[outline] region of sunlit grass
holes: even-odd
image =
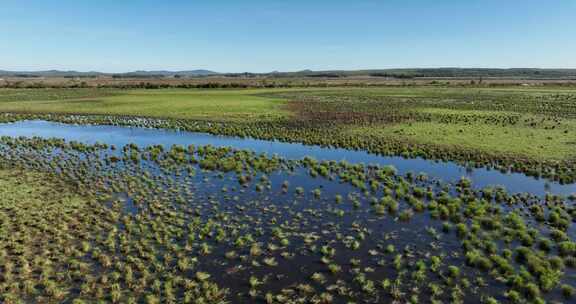
[[[189,119],[236,120],[272,119],[289,115],[283,107],[284,101],[278,98],[257,96],[253,94],[267,92],[267,90],[209,90],[163,89],[161,90],[138,90],[116,91],[101,95],[93,94],[93,90],[79,90],[73,94],[68,90],[59,90],[60,97],[55,94],[55,90],[15,90],[10,94],[6,93],[0,94],[0,112],[52,113],[87,114],[104,114]]]
[[[570,121],[565,124],[566,128],[549,129],[535,128],[530,128],[522,126],[505,126],[491,125],[479,123],[475,124],[452,124],[436,122],[420,122],[406,123],[376,127],[366,127],[354,128],[350,132],[354,134],[364,135],[369,134],[377,136],[393,138],[420,143],[424,143],[445,146],[461,147],[484,152],[499,154],[507,154],[530,157],[536,159],[569,159],[576,156],[576,130],[576,122]]]

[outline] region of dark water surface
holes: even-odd
[[[400,173],[412,172],[417,173],[423,172],[432,177],[441,179],[448,182],[455,181],[461,177],[466,176],[473,180],[475,186],[480,187],[501,185],[511,192],[528,192],[539,195],[548,192],[567,195],[576,192],[576,184],[564,185],[515,173],[503,173],[499,171],[484,169],[470,169],[451,162],[439,162],[421,159],[407,159],[400,157],[389,157],[376,155],[365,152],[336,148],[325,148],[317,146],[307,146],[302,144],[213,135],[209,134],[170,130],[112,126],[84,125],[73,125],[44,121],[20,121],[15,123],[0,124],[0,136],[10,136],[15,137],[22,136],[29,137],[36,136],[46,138],[62,138],[68,141],[77,141],[90,144],[99,142],[120,147],[127,144],[132,143],[142,146],[161,144],[167,147],[175,144],[184,145],[198,145],[228,146],[238,149],[244,149],[271,155],[276,154],[287,159],[300,159],[308,156],[321,160],[345,160],[352,163],[391,165],[397,168]]]

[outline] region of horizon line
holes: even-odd
[[[40,69],[36,70],[32,69],[24,69],[0,68],[0,72],[32,73],[47,72],[90,73],[113,74],[121,74],[143,72],[149,73],[152,72],[166,72],[175,73],[184,72],[205,71],[220,74],[241,74],[246,73],[259,74],[282,73],[315,72],[348,72],[367,71],[390,70],[422,70],[445,69],[478,69],[513,70],[520,70],[524,69],[529,70],[576,70],[576,67],[505,67],[475,66],[458,67],[456,66],[436,66],[434,67],[397,67],[375,68],[341,69],[309,69],[289,70],[285,71],[279,70],[272,70],[265,72],[242,71],[240,72],[221,72],[206,68],[176,69],[135,69],[123,71],[109,71],[92,69],[88,70],[74,69],[60,69],[56,68]]]

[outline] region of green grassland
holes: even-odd
[[[0,112],[46,113],[131,115],[138,116],[189,119],[233,120],[244,119],[269,119],[289,115],[288,111],[283,110],[281,100],[268,97],[254,96],[255,92],[261,93],[267,91],[243,90],[193,90],[177,89],[155,90],[134,90],[120,91],[89,89],[60,90],[56,89],[44,89],[40,90],[6,90],[0,91]]]
[[[418,143],[437,144],[474,149],[489,153],[506,154],[510,153],[521,156],[526,156],[536,159],[566,159],[576,157],[576,132],[566,133],[566,130],[554,129],[540,129],[524,127],[515,127],[484,124],[448,124],[436,122],[417,122],[411,123],[377,127],[359,127],[351,130],[351,134],[362,135],[369,134],[389,138],[396,138]],[[572,121],[569,126],[576,130],[576,124]]]
[[[329,90],[310,92],[299,92],[303,112],[312,119],[329,121],[340,120],[347,134],[360,137],[369,136],[385,139],[455,148],[463,148],[487,153],[512,155],[534,159],[554,159],[559,160],[574,159],[576,155],[576,91],[568,89],[530,88],[491,89],[451,88],[387,88],[383,89],[367,89]],[[337,116],[326,113],[342,113]],[[284,97],[295,99],[289,94]]]
[[[329,136],[348,135],[376,138],[453,148],[458,147],[496,154],[507,154],[538,159],[573,159],[576,155],[576,90],[572,88],[526,87],[491,88],[439,87],[368,87],[364,88],[290,89],[171,89],[149,90],[73,89],[0,89],[0,112],[28,113],[101,114],[139,116],[191,120],[224,121],[230,123],[267,123],[282,129],[287,120],[301,129],[316,130],[328,127],[338,130],[337,135],[333,131]],[[307,130],[291,140],[305,141]]]

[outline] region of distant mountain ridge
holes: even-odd
[[[106,74],[94,71],[87,72],[69,71],[54,70],[36,71],[12,71],[0,70],[0,76],[25,76],[48,77],[52,77],[75,76],[95,76],[104,75]]]
[[[543,79],[547,78],[556,79],[576,79],[576,69],[551,69],[529,68],[447,68],[411,68],[389,69],[347,70],[323,70],[319,71],[307,70],[292,72],[275,71],[267,73],[220,73],[203,69],[178,71],[160,70],[154,70],[150,71],[142,70],[120,73],[109,73],[94,71],[85,72],[56,70],[36,71],[12,71],[0,70],[0,77],[95,77],[104,76],[121,78],[126,77],[142,77],[146,78],[157,77],[171,77],[184,78],[214,76],[237,77],[269,77],[273,78],[294,77],[313,77],[332,78],[362,76],[400,78],[458,78],[505,77],[512,78]]]
[[[150,77],[154,76],[165,77],[173,77],[177,76],[186,77],[194,77],[216,75],[220,73],[208,70],[199,69],[197,70],[173,71],[162,70],[158,71],[146,71],[142,70],[122,73],[107,73],[95,71],[82,72],[78,71],[47,70],[45,71],[14,71],[0,70],[0,76],[7,77],[11,76],[16,77],[20,76],[22,77],[26,76],[35,77],[89,77],[106,76],[143,77]]]
[[[447,67],[445,68],[415,68],[381,69],[357,70],[350,71],[348,70],[329,70],[319,71],[305,70],[294,72],[276,72],[268,74],[277,77],[331,77],[335,78],[340,77],[366,76],[379,77],[404,78],[420,78],[418,77],[440,78],[444,77],[448,78],[495,77],[528,78],[543,78],[572,79],[576,78],[576,69],[551,69],[529,68],[453,68]]]
[[[125,73],[119,73],[122,75],[149,75],[170,76],[184,76],[188,77],[195,76],[203,76],[216,75],[220,73],[208,70],[199,69],[197,70],[175,71],[162,70],[156,71],[143,71],[143,70]]]

